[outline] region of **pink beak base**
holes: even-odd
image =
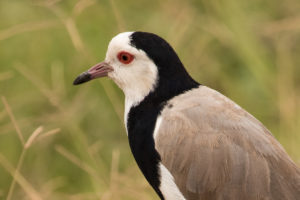
[[[98,78],[107,76],[109,72],[113,71],[113,69],[109,64],[105,62],[100,62],[102,63],[99,63],[90,68],[89,70],[82,73],[74,80],[73,85],[77,85],[90,81],[90,80]]]

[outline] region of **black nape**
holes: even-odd
[[[158,36],[152,33],[142,32],[134,32],[131,36],[131,45],[139,49],[144,51],[147,55],[156,65],[158,69],[158,83],[155,92],[156,96],[165,98],[164,100],[170,99],[170,98],[179,94],[185,91],[199,86],[200,84],[195,81],[188,73],[184,67],[178,56],[174,50],[165,40]]]

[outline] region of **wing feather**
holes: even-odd
[[[255,199],[300,199],[300,173],[299,169],[289,157],[282,147],[265,127],[251,115],[224,96],[208,87],[200,86],[200,88],[196,89],[172,99],[169,103],[171,106],[163,110],[161,114],[162,120],[155,139],[156,148],[161,157],[163,165],[169,170],[174,177],[176,184],[187,199],[203,199],[207,200],[212,199],[229,199],[233,200],[238,199],[250,200]]]

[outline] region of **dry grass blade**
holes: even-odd
[[[180,9],[178,9],[178,13],[175,19],[174,20],[175,23],[171,26],[169,32],[168,37],[170,41],[171,43],[172,41],[172,46],[176,49],[182,41],[186,39],[186,36],[190,27],[194,26],[195,15],[192,9],[189,4],[183,4],[183,3],[180,5],[176,5],[176,7],[180,7]],[[164,5],[165,7],[169,6],[169,4],[167,1]],[[176,32],[176,34],[173,33]]]
[[[93,5],[98,1],[94,0],[79,0],[76,4],[73,9],[73,15],[76,16],[80,15],[85,9]]]
[[[67,199],[72,200],[84,200],[82,199],[87,200],[91,200],[98,199],[100,198],[96,198],[94,193],[77,193],[79,194],[74,194],[66,196]]]
[[[22,188],[28,196],[30,199],[35,200],[42,200],[42,198],[41,196],[26,179],[17,171],[14,168],[4,156],[0,153],[0,163],[4,168],[7,172],[9,172],[14,179]]]
[[[33,132],[25,144],[18,161],[17,167],[15,172],[14,173],[14,178],[16,175],[20,170],[23,164],[24,159],[26,152],[26,151],[31,145],[34,141],[37,136],[42,132],[43,128],[44,127],[40,126]],[[17,180],[13,179],[12,183],[11,183],[7,197],[7,200],[10,200],[12,196],[15,186],[16,181]]]
[[[51,130],[46,132],[46,133],[39,135],[40,136],[36,139],[39,140],[46,138],[46,137],[54,135],[60,132],[62,130],[59,128],[55,128],[57,129],[53,129]]]
[[[25,142],[24,138],[19,127],[11,110],[10,106],[9,106],[7,101],[5,97],[3,95],[1,98],[5,108],[11,120],[11,121],[13,124],[17,133],[22,144],[24,147]]]
[[[17,172],[18,174],[20,170],[22,165],[23,165],[24,158],[26,153],[26,149],[24,148],[22,151],[18,161],[18,163],[13,176],[14,177],[9,188],[9,189],[6,200],[10,200],[12,197],[16,182],[16,179],[15,179]]]
[[[122,32],[124,31],[126,26],[125,25],[124,21],[122,19],[121,15],[116,6],[114,0],[110,0],[110,2],[114,15],[115,15],[118,27],[118,29],[121,33]]]
[[[100,199],[100,194],[97,190],[102,187],[106,187],[108,184],[102,179],[100,179],[98,173],[97,175],[97,171],[74,155],[68,151],[68,150],[61,146],[55,146],[55,150],[63,156],[68,160],[84,171],[88,174],[93,184],[97,184],[95,186],[95,194],[97,197],[97,199]],[[101,185],[103,186],[100,186]]]
[[[64,187],[67,184],[65,178],[63,177],[56,177],[54,178],[49,180],[44,183],[43,184],[41,187],[40,192],[43,193],[43,197],[46,199],[54,199],[53,197],[53,195],[57,189]],[[52,198],[49,197],[51,197],[52,195]]]
[[[71,39],[73,44],[77,51],[81,52],[85,52],[84,50],[84,46],[82,41],[79,35],[78,31],[74,22],[72,18],[68,18],[67,20],[64,20],[64,23],[66,27]]]
[[[263,34],[270,36],[274,35],[275,33],[284,32],[282,31],[291,32],[295,31],[299,32],[300,30],[300,16],[292,16],[294,17],[286,18],[276,21],[272,22],[269,24],[267,24],[263,31]]]
[[[66,91],[65,78],[64,66],[62,62],[58,61],[56,61],[52,63],[51,68],[51,81],[52,89],[56,94],[62,98],[66,95]]]
[[[85,47],[82,41],[75,23],[73,19],[71,17],[67,17],[65,13],[58,7],[54,5],[48,6],[50,5],[45,6],[48,8],[59,18],[66,28],[69,35],[74,46],[76,50],[82,53],[87,56],[86,52]]]
[[[37,138],[38,135],[43,131],[43,127],[41,126],[39,126],[31,135],[25,144],[24,148],[26,149],[30,147],[33,142],[34,142],[35,138]]]
[[[111,103],[115,111],[121,122],[123,122],[123,112],[124,108],[123,108],[122,104],[120,104],[118,95],[117,94],[112,86],[109,82],[102,82],[103,87],[105,92]],[[125,132],[124,126],[121,126],[123,129]]]
[[[103,141],[99,140],[97,141],[91,145],[90,146],[88,149],[89,152],[92,156],[98,153],[102,146],[102,142]]]
[[[111,169],[111,186],[115,184],[112,184],[116,181],[115,180],[118,176],[118,168],[119,164],[120,152],[118,149],[114,149],[116,150],[113,150],[112,156]]]
[[[78,167],[89,174],[90,176],[95,178],[98,177],[97,172],[92,168],[88,165],[82,161],[63,147],[59,145],[57,146],[55,146],[55,150],[70,161]]]
[[[16,70],[20,72],[23,76],[32,82],[40,91],[50,102],[52,105],[57,107],[60,108],[60,106],[58,98],[50,89],[49,90],[47,86],[43,81],[38,78],[38,76],[34,76],[27,68],[20,64],[19,64],[15,66]]]
[[[26,32],[34,31],[44,29],[51,28],[59,25],[60,24],[56,21],[58,20],[46,20],[48,21],[34,22],[30,22],[22,24],[16,25],[7,29],[3,30],[0,30],[0,41],[3,40],[7,39],[18,34],[20,34]]]
[[[33,5],[38,6],[48,7],[56,4],[62,1],[63,0],[44,0],[46,1],[34,2]]]
[[[120,151],[116,149],[112,152],[111,170],[110,179],[110,190],[103,194],[101,200],[116,199],[116,196],[114,195],[119,195],[113,191],[119,191],[117,183],[118,173],[119,159],[120,155]]]

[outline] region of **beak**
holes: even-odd
[[[109,64],[105,62],[101,62],[90,68],[89,70],[82,73],[74,80],[73,85],[76,85],[84,83],[93,79],[94,79],[107,76],[109,72],[113,71],[113,69]]]

